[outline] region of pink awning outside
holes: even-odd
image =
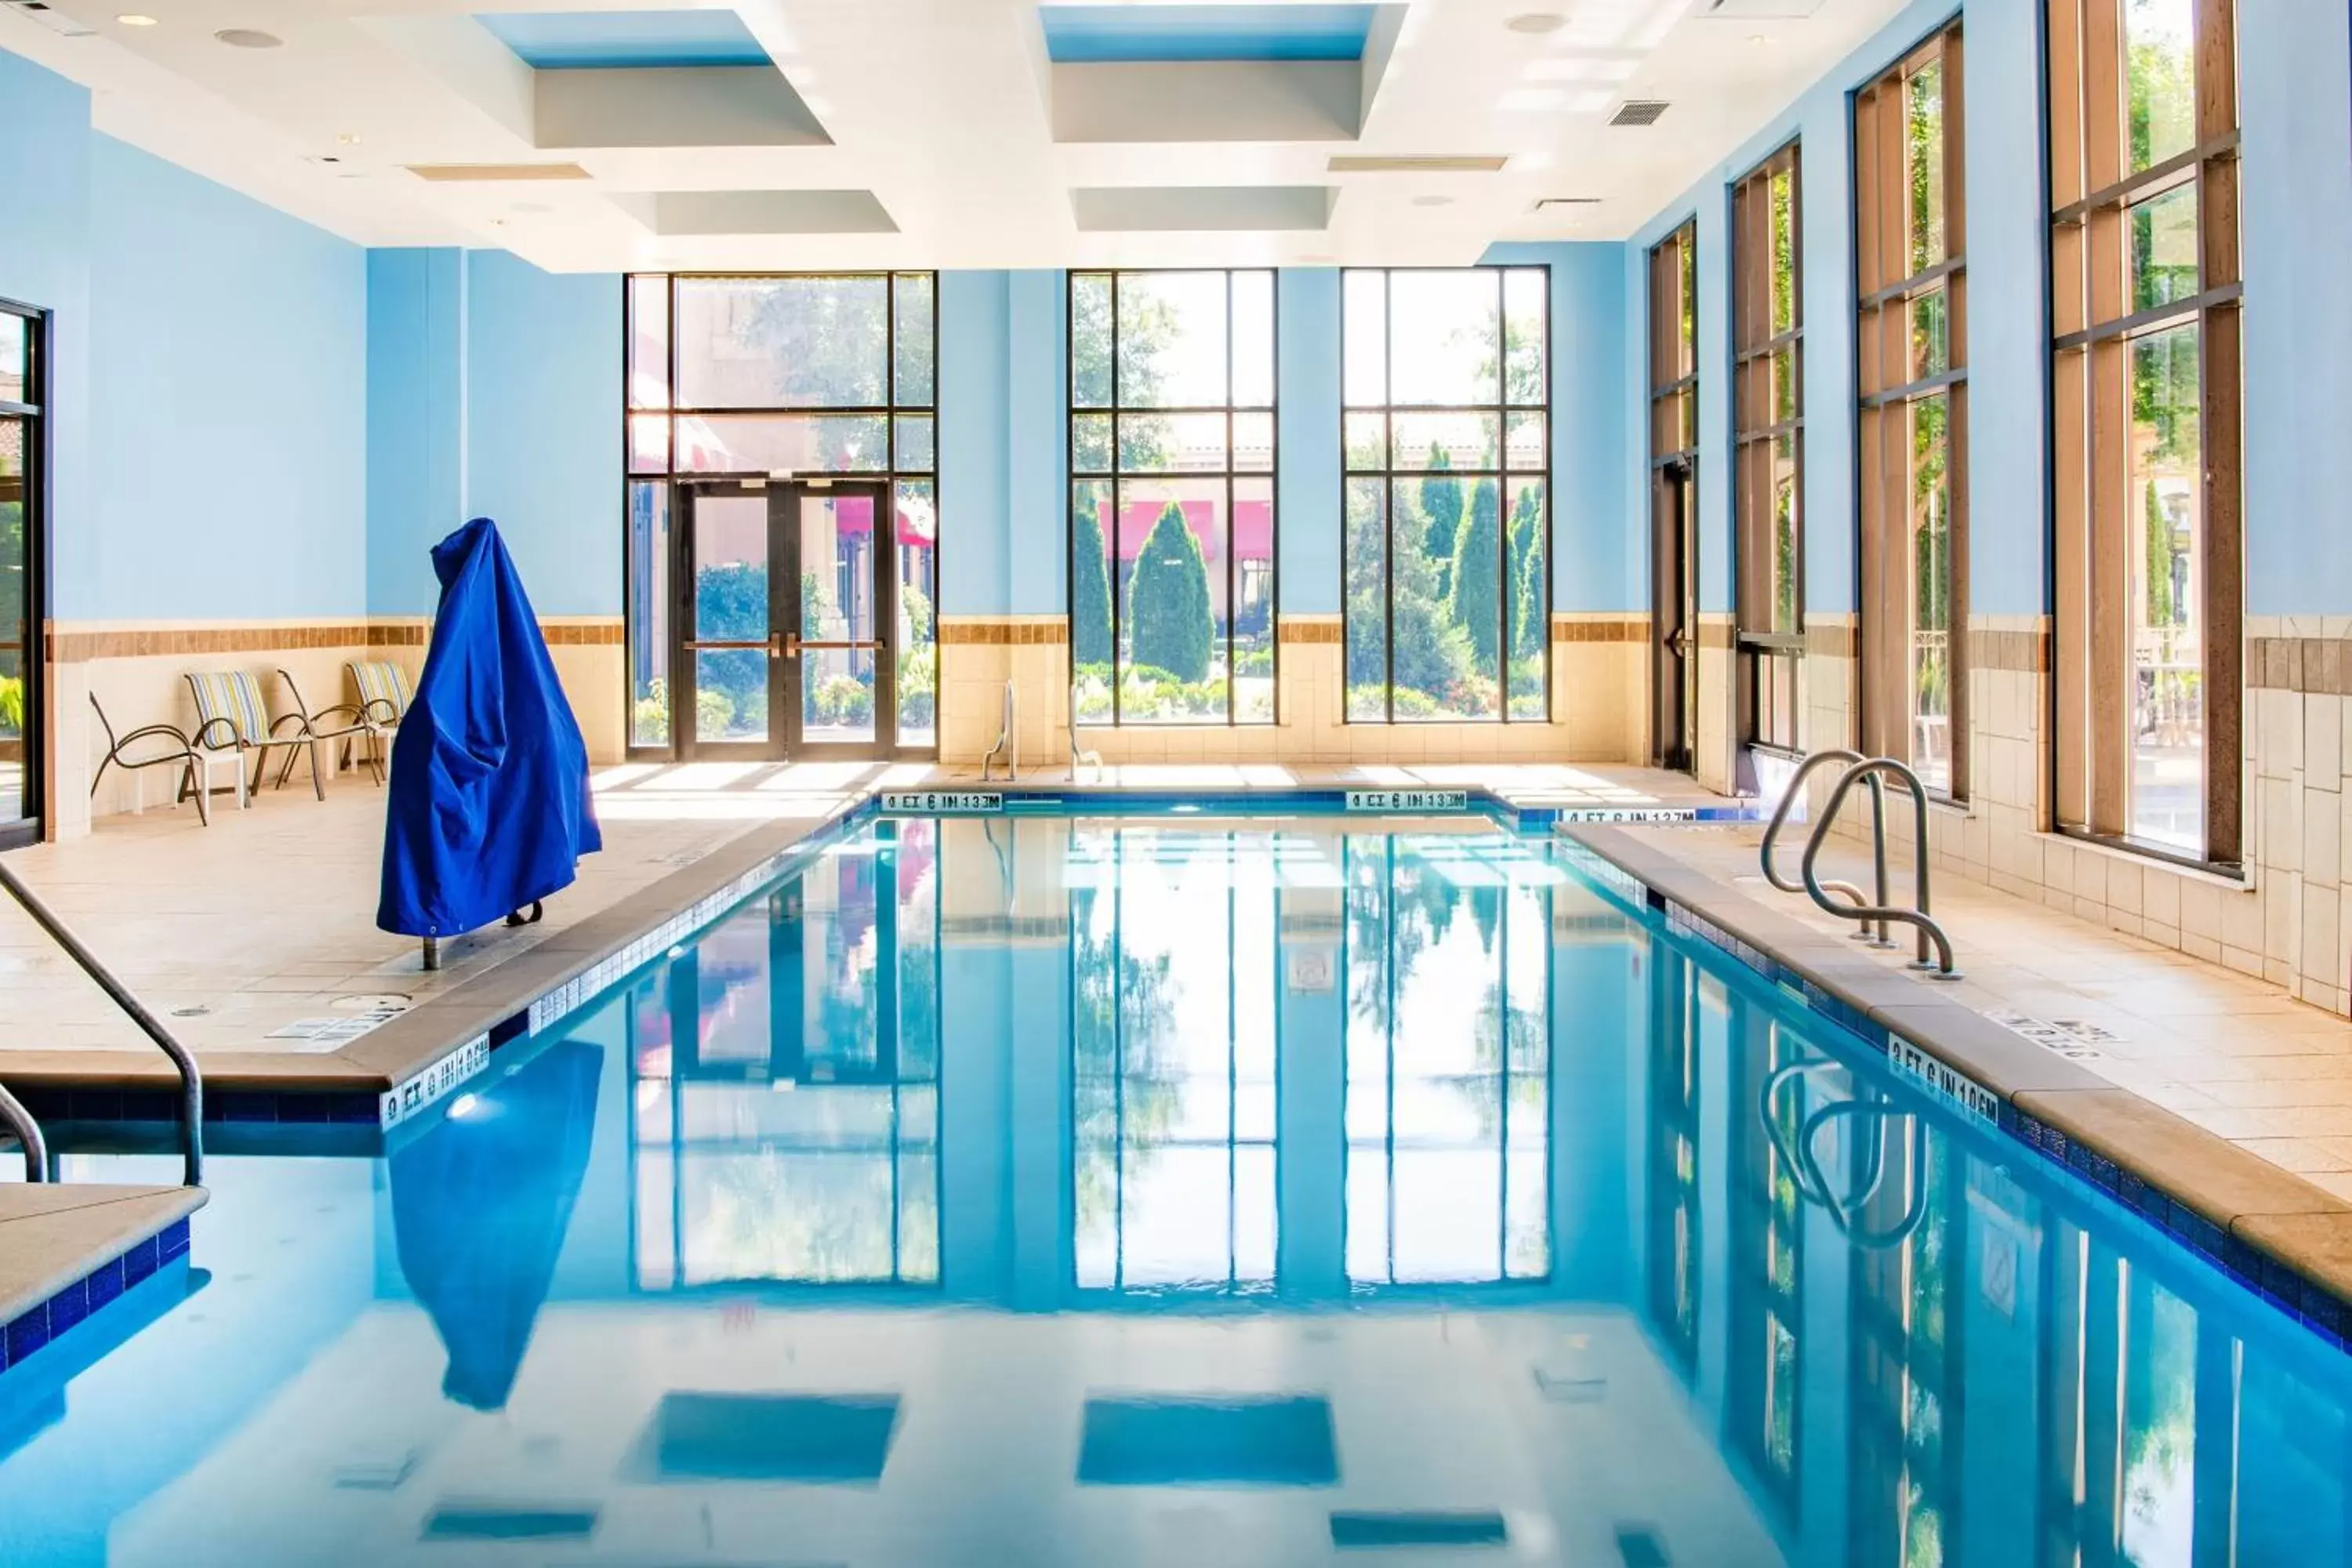
[[[1242,561],[1271,559],[1273,523],[1271,501],[1243,499],[1234,508],[1234,542],[1235,558]],[[1165,500],[1132,501],[1124,509],[1114,548],[1120,562],[1131,562],[1137,557],[1165,507]],[[1217,564],[1223,561],[1217,502],[1208,498],[1178,501],[1184,517],[1209,563]],[[1111,502],[1098,502],[1098,521],[1108,532],[1111,527]]]

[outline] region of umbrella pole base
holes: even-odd
[[[426,937],[422,940],[422,969],[426,972],[436,972],[440,967],[440,950],[438,939],[434,937]]]

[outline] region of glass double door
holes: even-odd
[[[880,483],[727,482],[681,486],[685,526],[677,531],[683,637],[674,653],[680,758],[776,761],[805,758],[872,759],[893,755],[898,731],[895,629],[897,620],[887,488]]]

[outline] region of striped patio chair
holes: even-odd
[[[281,667],[277,672],[302,722],[303,733],[312,741],[341,743],[341,765],[349,766],[353,744],[378,741],[381,731],[368,718],[362,704],[343,703],[315,710],[310,709],[291,671]],[[384,781],[381,754],[372,748],[365,753],[371,771],[380,786]],[[298,753],[289,748],[278,772],[280,788],[289,776]]]
[[[315,795],[323,802],[323,768],[317,742],[301,714],[289,714],[271,720],[251,674],[239,670],[187,673],[186,677],[200,721],[192,740],[198,752],[233,752],[240,757],[254,756],[255,766],[249,790],[257,790],[272,751],[309,751]],[[290,773],[291,754],[278,775],[281,789]]]
[[[371,750],[380,774],[388,754],[390,737],[396,731],[413,698],[406,668],[394,660],[350,661],[346,666],[357,700],[356,707],[362,721],[369,727]]]

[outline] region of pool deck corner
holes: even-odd
[[[188,1218],[208,1200],[203,1188],[14,1183],[0,1184],[0,1373],[4,1373],[110,1304],[188,1250]]]

